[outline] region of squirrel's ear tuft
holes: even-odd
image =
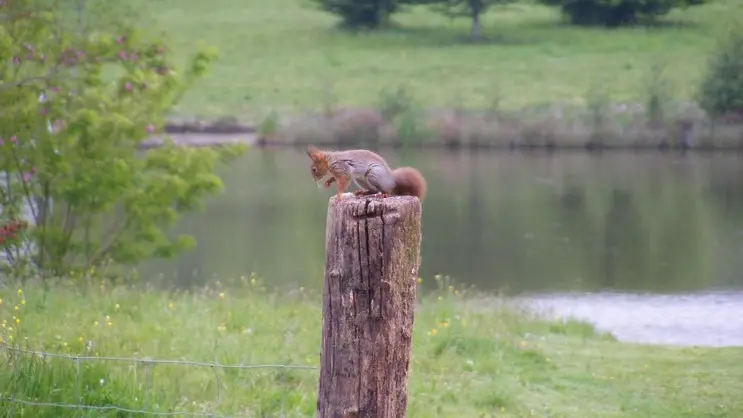
[[[309,157],[314,159],[314,158],[318,157],[321,153],[321,151],[316,147],[312,145],[309,145],[308,147],[307,154]]]

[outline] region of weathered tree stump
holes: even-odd
[[[420,262],[421,224],[421,203],[417,198],[408,196],[380,197],[355,197],[347,193],[341,201],[331,196],[328,209],[326,232],[326,262],[323,298],[323,335],[317,409],[317,416],[321,418],[400,418],[406,416],[407,400],[407,382],[412,345],[416,284]]]

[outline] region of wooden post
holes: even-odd
[[[323,334],[317,408],[318,418],[405,418],[407,405],[407,381],[411,354],[417,279],[420,260],[421,226],[421,203],[416,197],[403,196],[387,197],[356,197],[346,193],[342,199],[330,198],[326,230],[326,261],[323,298]]]

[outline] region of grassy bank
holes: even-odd
[[[141,13],[143,22],[168,34],[177,53],[189,54],[200,41],[217,47],[221,56],[212,69],[210,77],[200,82],[185,98],[174,117],[218,118],[234,117],[261,125],[267,139],[279,144],[327,143],[356,146],[372,143],[514,147],[673,147],[688,138],[695,147],[741,147],[743,125],[710,127],[693,102],[709,55],[717,39],[743,14],[743,4],[734,0],[719,0],[703,6],[673,11],[658,26],[614,29],[568,27],[560,23],[559,10],[523,2],[493,8],[483,18],[485,43],[468,43],[469,23],[466,19],[452,21],[422,6],[394,15],[395,27],[372,33],[347,33],[336,28],[337,19],[304,0],[218,0],[206,3],[193,0],[164,0],[156,2],[135,1],[131,6]],[[661,101],[664,120],[648,125],[647,105],[654,96]]]
[[[416,316],[409,410],[409,417],[453,416],[652,417],[741,416],[743,407],[737,386],[743,376],[740,349],[675,348],[621,343],[583,323],[540,318],[498,298],[472,296],[442,285],[441,291],[422,298]],[[58,283],[46,290],[36,285],[3,289],[0,313],[3,341],[26,348],[75,355],[138,357],[238,364],[282,364],[318,367],[322,304],[316,292],[301,288],[282,293],[267,291],[258,279],[245,278],[193,292],[170,293],[111,285]],[[2,349],[7,366],[0,369],[0,383],[5,395],[33,401],[72,403],[77,389],[86,403],[100,406],[111,403],[132,409],[150,408],[159,411],[186,411],[273,417],[283,408],[288,416],[311,416],[314,410],[317,375],[315,370],[273,368],[240,370],[174,364],[136,365],[127,362],[81,360],[79,373],[74,360],[11,354]],[[16,416],[53,417],[72,416],[74,410],[15,405]],[[2,415],[6,417],[11,404],[0,401]],[[87,416],[105,416],[97,411]]]

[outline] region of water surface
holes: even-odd
[[[379,151],[394,167],[403,164],[418,167],[428,179],[429,193],[423,208],[422,275],[425,287],[433,286],[433,274],[448,275],[462,285],[472,285],[485,290],[499,290],[511,295],[539,294],[541,299],[551,299],[557,308],[597,319],[627,338],[637,340],[659,339],[666,341],[700,341],[704,332],[708,341],[741,341],[733,318],[743,318],[736,305],[743,306],[743,161],[739,154],[674,154],[617,152],[600,154],[576,153],[537,154],[477,151],[406,151],[384,149]],[[316,187],[309,176],[309,161],[303,148],[270,150],[253,149],[243,158],[222,171],[226,192],[209,201],[206,211],[185,216],[178,230],[196,235],[198,248],[173,260],[146,263],[143,270],[146,275],[163,274],[164,279],[177,286],[200,284],[215,277],[236,277],[254,272],[273,284],[321,288],[324,265],[325,220],[328,200],[333,191]],[[679,328],[673,321],[681,321],[692,328]],[[630,323],[636,328],[621,328]]]

